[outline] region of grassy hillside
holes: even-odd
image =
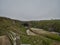
[[[60,33],[60,20],[43,20],[39,21],[31,21],[32,27],[34,27],[42,29],[49,31],[53,31],[58,32]]]
[[[38,45],[60,45],[60,41],[59,41],[52,39],[48,38],[44,36],[36,35],[38,36],[30,36],[26,34],[26,28],[22,25],[22,21],[12,19],[4,17],[0,17],[0,35],[7,35],[6,32],[8,32],[10,30],[15,32],[19,32],[20,34],[19,33],[20,37],[20,42],[21,44],[25,44]],[[32,22],[32,27],[36,27],[41,28],[40,26],[44,25],[42,26],[46,25],[46,22],[43,22],[42,24],[42,21],[40,25],[40,22]],[[48,22],[49,22],[49,21],[48,20]],[[59,24],[59,23],[58,22],[58,24]],[[44,27],[44,29],[45,29],[45,28]]]

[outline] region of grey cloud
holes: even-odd
[[[59,3],[60,5],[60,0],[0,0],[1,4],[0,5],[0,16],[4,16],[17,19],[22,20],[31,20],[35,19],[36,20],[45,19],[56,18],[60,18],[60,7]]]

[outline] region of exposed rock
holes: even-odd
[[[26,30],[27,35],[37,35],[29,30]]]
[[[4,35],[5,36],[0,36],[0,45],[11,45],[11,44],[8,37]]]

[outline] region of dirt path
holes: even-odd
[[[29,29],[26,31],[28,35],[30,33],[32,35],[38,34],[41,35],[47,35],[45,34],[49,35],[47,34],[59,35],[55,32],[44,31],[43,29],[34,28],[30,28],[32,29]]]

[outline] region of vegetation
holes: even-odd
[[[60,20],[42,20],[40,21],[33,21],[29,22],[33,25],[30,26],[37,28],[43,29],[49,31],[59,32],[60,34]]]
[[[44,36],[38,36],[40,35],[34,36],[30,36],[26,34],[26,28],[24,27],[25,26],[21,24],[24,23],[24,22],[17,20],[12,19],[4,17],[0,17],[0,36],[3,35],[8,35],[6,33],[10,31],[13,31],[17,33],[18,32],[19,32],[20,38],[20,42],[21,44],[25,44],[38,45],[54,45],[56,43],[58,45],[60,42],[60,41],[55,40]],[[32,27],[41,28],[47,30],[49,29],[50,23],[52,26],[52,23],[55,27],[53,28],[56,28],[55,31],[60,32],[60,27],[59,29],[60,25],[60,20],[56,21],[58,20],[54,21],[56,20],[50,21],[51,20],[47,21],[32,21],[28,23],[32,23],[31,24]],[[50,36],[51,36],[51,35],[50,34]]]

